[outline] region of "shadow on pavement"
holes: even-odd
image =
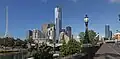
[[[113,58],[111,59],[115,58],[114,59],[120,58],[120,55],[119,54],[111,53],[107,53],[103,54],[96,54],[95,57],[99,57],[104,56],[106,58],[104,59],[108,59]]]

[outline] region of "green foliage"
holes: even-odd
[[[71,54],[79,53],[81,49],[81,46],[79,42],[78,42],[74,39],[70,39],[66,45],[65,41],[63,41],[63,45],[61,46],[60,51],[62,56],[73,55]]]
[[[67,45],[65,41],[66,40],[63,40],[62,45],[60,48],[61,55],[64,56],[68,55],[67,50]]]
[[[23,41],[18,38],[17,38],[15,42],[15,46],[22,46],[23,43],[24,45],[24,41]]]
[[[91,42],[91,44],[95,45],[93,44],[95,44],[95,36],[97,35],[96,32],[92,31],[94,30],[89,30],[89,38]]]
[[[79,36],[80,38],[78,39],[84,40],[85,33],[84,32],[80,32]]]
[[[90,43],[89,32],[87,29],[85,32],[84,40],[83,43]]]
[[[83,41],[83,43],[85,43],[89,41],[85,39],[89,39],[89,40],[91,44],[95,44],[95,37],[97,35],[95,31],[91,30],[86,31],[86,33],[83,32],[80,32],[79,37],[80,37],[80,39],[83,39],[81,41]],[[86,33],[87,33],[87,34]]]
[[[53,54],[49,52],[53,51],[52,50],[52,48],[47,46],[48,45],[45,44],[41,45],[38,51],[33,55],[35,58],[36,59],[53,59]]]

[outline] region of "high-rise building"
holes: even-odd
[[[65,33],[66,32],[65,29],[63,29],[60,31]]]
[[[112,31],[109,31],[109,38],[112,39]]]
[[[50,23],[48,24],[43,24],[42,27],[42,32],[44,36],[44,38],[47,38],[48,36],[48,29],[54,26],[56,24]]]
[[[67,26],[66,29],[66,34],[67,34],[70,39],[71,37],[71,32],[72,30],[70,26]]]
[[[33,40],[41,38],[40,37],[40,31],[35,29],[33,29],[33,35],[32,36]]]
[[[48,28],[48,39],[50,39],[54,41],[55,39],[55,26],[51,26],[53,27]]]
[[[6,15],[5,13],[6,17],[5,15],[6,19],[5,17],[6,22],[5,25],[6,25],[6,29],[4,37],[9,37],[8,30],[8,7],[7,5],[5,11]]]
[[[56,35],[56,40],[59,40],[59,36],[62,28],[62,10],[58,5],[55,9],[55,23]]]
[[[27,35],[28,40],[29,39],[32,38],[32,30],[28,30]]]
[[[47,37],[47,33],[49,26],[49,24],[43,24],[42,27],[42,34],[43,32],[45,39]]]
[[[109,25],[105,25],[105,38],[109,38],[110,28],[110,26]]]

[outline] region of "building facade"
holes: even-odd
[[[112,39],[112,31],[109,31],[109,38]]]
[[[44,38],[47,38],[48,36],[48,30],[49,28],[54,26],[56,24],[50,23],[48,24],[43,24],[42,27],[42,32],[44,36]]]
[[[29,39],[32,38],[32,30],[28,30],[27,35],[28,40]]]
[[[67,44],[68,42],[70,39],[71,38],[67,36],[69,35],[67,35],[63,32],[61,32],[60,35],[60,40],[59,40],[61,44],[64,40]]]
[[[33,40],[41,38],[40,37],[40,30],[33,29],[33,37],[32,35]]]
[[[113,36],[114,39],[116,40],[120,40],[120,33],[115,33]]]
[[[67,30],[63,29],[60,31],[65,33],[66,31]]]
[[[62,10],[58,5],[55,9],[55,23],[56,35],[56,40],[59,40],[59,36],[62,28]]]
[[[48,38],[49,39],[50,39],[54,41],[55,39],[55,25],[52,27],[48,28],[48,34],[47,32]]]
[[[105,25],[105,38],[109,38],[109,37],[110,33],[109,35],[110,31],[110,26],[109,25]]]
[[[69,38],[71,38],[72,34],[71,30],[72,32],[72,30],[70,26],[67,26],[66,29],[66,33]]]
[[[47,37],[47,33],[49,26],[49,24],[43,24],[42,27],[42,34],[43,32],[45,39]]]

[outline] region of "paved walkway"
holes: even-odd
[[[115,43],[106,43],[102,45],[100,49],[96,52],[94,59],[120,59],[120,47],[119,47],[115,45],[113,44]]]

